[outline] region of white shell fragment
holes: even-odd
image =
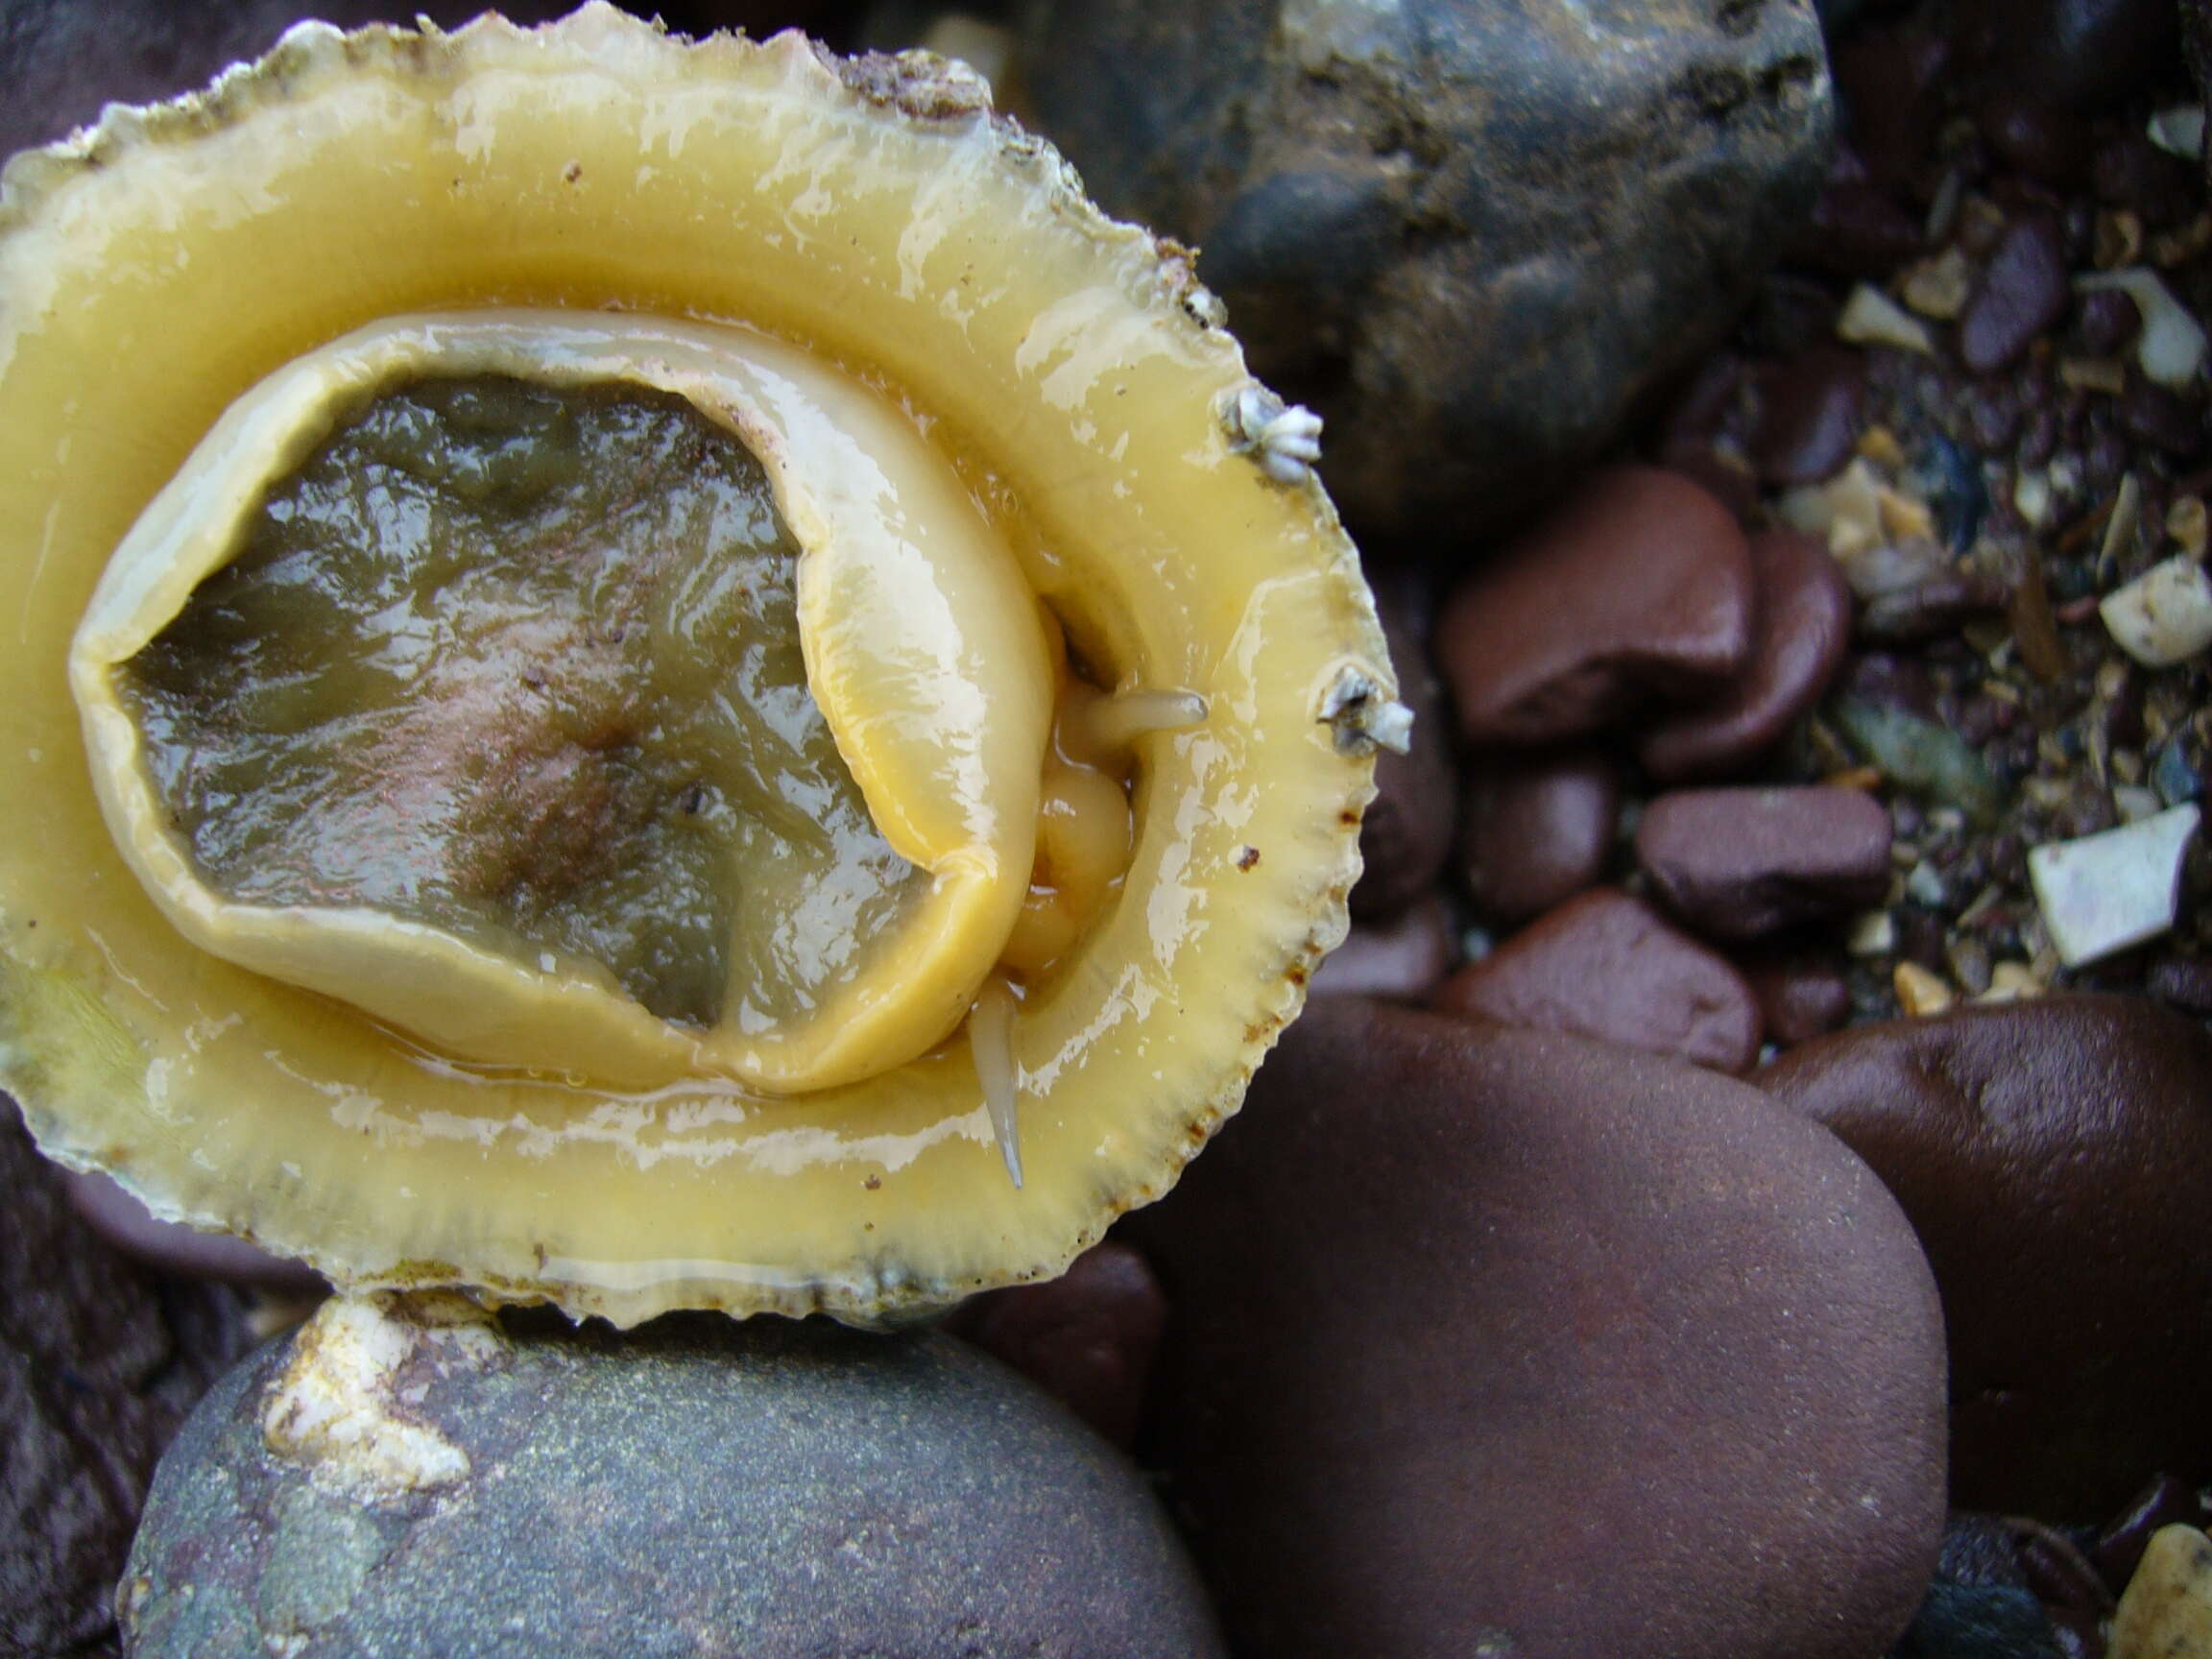
[[[2154,1532],[2116,1609],[2106,1651],[2110,1659],[2212,1659],[2212,1538],[2194,1527],[2176,1524]]]
[[[2093,962],[2158,935],[2172,926],[2176,911],[2181,857],[2200,817],[2197,805],[2183,805],[2124,826],[2076,840],[2035,847],[2028,854],[2029,872],[2043,923],[2062,961],[2069,967]]]
[[[2077,276],[2074,287],[2080,293],[2114,290],[2126,293],[2135,303],[2143,321],[2136,347],[2137,363],[2147,377],[2169,388],[2186,385],[2204,363],[2207,348],[2206,329],[2174,295],[2156,273],[2142,266]]]
[[[1933,342],[1923,324],[1870,284],[1863,281],[1855,287],[1835,324],[1838,336],[1847,343],[1862,345],[1883,345],[1925,354],[1933,352]]]
[[[1360,669],[1348,664],[1337,673],[1323,700],[1317,719],[1334,727],[1339,753],[1363,753],[1379,748],[1402,755],[1409,751],[1414,715],[1409,707],[1389,698],[1382,687]]]
[[[1235,449],[1255,453],[1268,478],[1290,486],[1305,481],[1320,455],[1321,418],[1303,405],[1288,405],[1269,389],[1256,382],[1241,389],[1228,407],[1226,422]]]
[[[2189,556],[2176,554],[2105,595],[2099,612],[2111,637],[2130,657],[2150,667],[2166,667],[2184,661],[2212,645],[2212,578]]]

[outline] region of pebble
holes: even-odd
[[[2136,336],[2136,363],[2146,376],[2160,386],[2184,389],[2193,382],[2207,357],[2207,334],[2202,325],[2175,296],[2155,272],[2140,267],[2083,275],[2074,280],[2076,289],[2084,294],[2122,292],[2132,301],[2142,321]]]
[[[1751,653],[1743,673],[1717,701],[1652,724],[1640,743],[1639,757],[1647,775],[1662,783],[1744,769],[1780,739],[1793,722],[1816,702],[1841,662],[1851,634],[1851,593],[1841,569],[1818,538],[1794,530],[1772,530],[1751,537],[1749,546],[1756,598]]]
[[[1849,1019],[1852,1004],[1849,980],[1839,964],[1801,957],[1755,957],[1739,965],[1759,1002],[1765,1040],[1784,1048],[1840,1028]]]
[[[2212,1537],[2191,1527],[2173,1525],[2154,1534],[2116,1610],[2106,1659],[2212,1659]]]
[[[709,1651],[776,1659],[839,1654],[1046,1653],[1081,1650],[1176,1659],[1219,1654],[1213,1618],[1170,1527],[1136,1469],[1057,1406],[974,1348],[937,1333],[866,1334],[816,1322],[676,1315],[626,1334],[547,1319],[497,1323],[458,1296],[332,1298],[295,1339],[271,1345],[213,1388],[163,1460],[117,1601],[133,1659],[260,1653],[522,1654],[547,1659]]]
[[[2178,902],[2183,855],[2200,821],[2200,807],[2187,803],[2080,839],[2035,846],[2028,852],[2028,868],[2039,914],[2061,961],[2071,968],[2097,961],[2165,932],[2173,926]]]
[[[1881,1188],[1826,1135],[1727,1078],[1599,1045],[1343,1000],[1311,1010],[1261,1070],[1245,1109],[1163,1203],[1131,1218],[1176,1298],[1149,1444],[1182,1499],[1238,1651],[1278,1659],[1429,1659],[1507,1652],[1519,1659],[1652,1659],[1684,1652],[1780,1659],[1869,1659],[1904,1626],[1934,1563],[1942,1521],[1941,1333],[1918,1248]]]
[[[112,1596],[156,1460],[202,1391],[247,1344],[243,1304],[227,1288],[162,1280],[110,1248],[74,1211],[62,1172],[37,1155],[12,1101],[0,1094],[0,1651],[27,1656],[108,1652],[114,1636]]]
[[[1829,708],[1837,725],[1864,757],[1892,782],[1927,796],[1938,804],[1959,807],[1979,825],[1994,825],[2003,813],[2004,797],[1981,754],[1945,726],[1906,711],[1853,696],[1834,701]]]
[[[2201,1527],[2212,1515],[2199,1488],[2176,1476],[2164,1474],[2152,1479],[2121,1512],[2101,1527],[2092,1546],[2092,1555],[2109,1589],[2121,1594],[2136,1571],[2152,1536],[2160,1529],[2178,1523]]]
[[[1846,143],[1839,143],[1822,191],[1804,226],[1790,238],[1785,258],[1791,268],[1817,270],[1849,279],[1882,280],[1920,250],[1923,227],[1872,180],[1856,151]]]
[[[2115,642],[2139,662],[2157,669],[2185,661],[2212,645],[2212,578],[2188,555],[2171,557],[2108,593],[2099,604],[2099,613]]]
[[[1309,981],[1310,996],[1358,995],[1426,1003],[1451,972],[1456,959],[1453,906],[1444,895],[1433,891],[1402,915],[1385,924],[1353,924],[1345,940],[1313,970]]]
[[[1953,23],[1961,57],[2022,96],[2086,112],[2170,67],[2176,59],[2176,8],[2167,0],[1963,0]]]
[[[1467,767],[1460,815],[1459,856],[1465,886],[1478,913],[1489,921],[1514,924],[1552,908],[1599,880],[1614,841],[1620,796],[1618,768],[1599,753],[1571,751],[1533,759],[1480,757]]]
[[[1849,343],[1863,346],[1883,346],[1932,355],[1935,344],[1925,325],[1880,291],[1864,281],[1855,286],[1837,321],[1838,337]]]
[[[1897,1195],[1928,1253],[1943,1296],[1951,1347],[1952,1502],[1963,1506],[2090,1525],[2130,1502],[2150,1470],[2171,1469],[2200,1479],[2212,1471],[2212,1414],[2204,1410],[2201,1379],[2212,1372],[2212,1234],[2203,1225],[2205,1192],[2212,1190],[2212,1038],[2196,1022],[2138,998],[2056,994],[2029,1002],[1961,1008],[1936,1018],[1863,1024],[1789,1049],[1752,1080],[1840,1135]]]
[[[1750,650],[1753,593],[1748,545],[1729,513],[1704,490],[1678,475],[1648,467],[1620,466],[1594,472],[1582,488],[1494,560],[1464,576],[1447,600],[1435,635],[1435,655],[1457,709],[1461,736],[1471,744],[1554,742],[1594,733],[1648,700],[1689,700],[1719,692],[1744,666]]]
[[[1205,248],[1205,279],[1226,301],[1254,373],[1327,419],[1321,475],[1357,534],[1468,539],[1506,526],[1567,487],[1640,398],[1657,391],[1726,330],[1821,185],[1835,116],[1817,20],[1807,5],[1617,10],[1602,28],[1585,27],[1580,0],[1425,9],[1343,0],[1222,7],[1208,0],[1150,0],[1150,4],[1033,7],[1022,63],[1028,108],[1108,209]]]
[[[1856,638],[1875,645],[1924,641],[1955,634],[1965,619],[2005,610],[2010,591],[2002,580],[1984,572],[1947,570],[1923,582],[1883,593],[1867,601],[1859,613],[1853,631]]]
[[[1409,746],[1404,754],[1383,750],[1378,754],[1375,772],[1376,796],[1363,814],[1359,835],[1363,871],[1349,899],[1352,917],[1362,922],[1383,922],[1401,915],[1433,885],[1452,851],[1456,786],[1449,734],[1450,712],[1426,650],[1426,609],[1417,580],[1401,573],[1375,580],[1378,611],[1391,657],[1400,676],[1400,699],[1414,714]]]
[[[1146,1260],[1132,1246],[1110,1238],[1085,1252],[1057,1279],[987,1292],[962,1305],[946,1322],[947,1328],[1022,1375],[1110,1441],[1125,1450],[1133,1443],[1167,1313],[1166,1299]]]
[[[2062,236],[2056,221],[2045,213],[2027,213],[2008,223],[1960,316],[1959,345],[1961,358],[1969,370],[1982,374],[2006,367],[2018,358],[2030,342],[2065,316],[2071,298]]]
[[[1849,462],[1864,423],[1865,374],[1861,353],[1821,348],[1761,366],[1754,377],[1758,413],[1750,437],[1749,453],[1762,484],[1777,488],[1815,483],[1829,477]]]
[[[1483,959],[1460,969],[1436,996],[1437,1008],[1514,1025],[1599,1038],[1629,1047],[1669,1054],[1723,1071],[1743,1071],[1757,1054],[1760,1008],[1748,985],[1728,961],[1669,925],[1647,903],[1613,888],[1595,888],[1548,913]]]
[[[1634,837],[1637,859],[1659,898],[1692,928],[1710,937],[1751,939],[1812,920],[1842,915],[1877,903],[1889,888],[1891,831],[1890,816],[1879,801],[1860,790],[1815,785],[1725,787],[1670,792],[1650,801]]]

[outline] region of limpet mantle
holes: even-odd
[[[17,781],[0,865],[0,1071],[48,1150],[74,1166],[108,1168],[162,1215],[238,1232],[311,1261],[347,1287],[452,1284],[632,1322],[678,1305],[884,1320],[1062,1266],[1123,1210],[1159,1196],[1229,1111],[1342,926],[1372,757],[1340,751],[1324,708],[1349,672],[1388,699],[1395,687],[1356,557],[1316,483],[1271,479],[1219,421],[1251,382],[1184,252],[1099,215],[1049,147],[989,113],[979,81],[930,59],[832,60],[796,36],[685,43],[598,4],[538,32],[488,18],[453,35],[301,26],[267,59],[176,105],[109,111],[96,130],[10,163],[0,194],[0,629],[13,635],[0,688],[0,756]],[[61,659],[109,551],[224,409],[272,370],[382,316],[493,305],[608,309],[739,324],[805,348],[884,393],[950,457],[1078,649],[1120,689],[1186,688],[1206,698],[1204,726],[1140,739],[1134,858],[1124,890],[1069,960],[1029,992],[1016,1024],[1025,1185],[1006,1181],[969,1055],[957,1042],[867,1082],[778,1099],[715,1077],[626,1091],[520,1067],[497,1076],[184,945],[113,854],[86,775]]]

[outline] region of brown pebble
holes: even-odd
[[[1850,459],[1863,424],[1865,379],[1862,354],[1824,346],[1789,359],[1762,364],[1755,377],[1758,415],[1748,451],[1761,482],[1774,489],[1819,482],[1836,474]]]
[[[1166,1317],[1166,1302],[1145,1257],[1130,1245],[1110,1238],[1079,1256],[1064,1275],[1049,1281],[989,1292],[963,1306],[949,1323],[952,1330],[1022,1373],[1116,1444],[1126,1448],[1133,1443]]]
[[[1394,919],[1384,924],[1353,923],[1344,942],[1319,964],[1308,981],[1311,996],[1358,995],[1426,1004],[1451,971],[1457,956],[1450,902],[1433,889]]]
[[[1309,1012],[1260,1071],[1246,1106],[1167,1198],[1131,1220],[1175,1300],[1146,1450],[1167,1473],[1238,1652],[1259,1659],[1871,1659],[1902,1631],[1925,1587],[1942,1527],[1942,1333],[1916,1243],[1880,1185],[1811,1123],[1766,1111],[1734,1080],[1591,1043],[1340,1000]]]
[[[2003,582],[1985,573],[1951,571],[1901,589],[1874,596],[1860,612],[1854,629],[1855,637],[1868,644],[1915,643],[1952,634],[1967,618],[2004,610],[2010,592]]]
[[[2197,1486],[2174,1474],[2162,1474],[2153,1478],[2130,1502],[2097,1532],[2090,1554],[2110,1593],[2117,1596],[2135,1573],[2152,1535],[2171,1524],[2204,1527],[2212,1513]]]
[[[2212,1414],[2205,1411],[2201,1379],[2212,1372],[2212,1233],[2204,1226],[2205,1193],[2212,1190],[2212,1040],[2199,1024],[2138,997],[2050,995],[2026,1003],[1962,1008],[1935,1019],[1864,1024],[1791,1048],[1753,1079],[1840,1134],[1898,1196],[1927,1249],[1944,1298],[1951,1351],[1953,1499],[1960,1505],[2092,1525],[2128,1503],[2149,1472],[2166,1467],[2198,1479],[2212,1474]]]
[[[1829,961],[1798,957],[1756,959],[1739,964],[1759,1003],[1766,1041],[1785,1048],[1840,1028],[1850,1017],[1852,1002],[1849,981],[1841,965]]]
[[[1841,661],[1850,637],[1852,597],[1841,568],[1820,539],[1793,530],[1772,530],[1752,537],[1749,545],[1756,597],[1753,646],[1743,673],[1717,702],[1654,724],[1644,738],[1638,755],[1647,772],[1660,783],[1712,776],[1745,767],[1772,745],[1823,692]]]
[[[1752,595],[1748,546],[1731,515],[1706,492],[1680,476],[1646,466],[1623,466],[1597,471],[1569,500],[1489,564],[1470,572],[1450,595],[1435,635],[1435,656],[1457,708],[1461,734],[1471,743],[1538,744],[1593,733],[1651,699],[1682,701],[1717,693],[1742,669],[1749,652]]]
[[[2075,188],[2086,180],[2090,151],[2089,132],[2080,118],[2061,107],[2008,84],[1986,90],[1975,106],[1980,131],[1993,153],[2006,163],[2060,191]]]
[[[2047,213],[2026,213],[2008,223],[1976,284],[1960,324],[1960,352],[1968,369],[1983,374],[2011,364],[2031,341],[2064,316],[2072,296],[2058,223]]]
[[[1879,801],[1857,790],[1813,786],[1730,787],[1671,792],[1650,802],[1637,829],[1637,859],[1664,902],[1696,931],[1721,938],[1753,938],[1801,922],[1849,913],[1881,902],[1890,879],[1891,819]]]
[[[1922,225],[1871,179],[1863,162],[1848,145],[1839,145],[1823,189],[1805,226],[1786,244],[1785,262],[1794,268],[1815,270],[1848,279],[1883,281],[1922,250]]]
[[[1667,1053],[1723,1071],[1743,1071],[1756,1055],[1760,1023],[1759,1008],[1745,981],[1726,960],[1672,927],[1647,903],[1614,888],[1593,889],[1542,917],[1485,958],[1459,970],[1436,996],[1437,1008],[1509,1024],[1594,1037],[1648,1051]]]
[[[1551,909],[1599,879],[1614,839],[1620,793],[1617,768],[1600,754],[1574,753],[1523,761],[1494,755],[1479,757],[1469,765],[1461,805],[1459,853],[1466,887],[1479,916],[1491,922],[1517,923]]]
[[[2116,357],[2133,343],[2141,325],[2141,314],[2130,295],[2116,289],[2100,289],[2076,296],[2074,329],[2082,350],[2090,356],[2104,358]]]

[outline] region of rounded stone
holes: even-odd
[[[1841,567],[1819,538],[1791,530],[1771,530],[1751,537],[1749,544],[1756,597],[1751,653],[1743,672],[1716,701],[1657,722],[1645,733],[1638,754],[1647,774],[1663,782],[1720,775],[1745,767],[1773,746],[1822,693],[1841,663],[1851,637],[1852,595]]]
[[[268,1347],[213,1389],[163,1461],[119,1599],[131,1653],[141,1659],[217,1653],[573,1656],[681,1654],[931,1659],[959,1654],[1213,1656],[1212,1614],[1138,1473],[1071,1418],[988,1358],[946,1335],[873,1335],[818,1323],[675,1316],[630,1334],[496,1324],[455,1296],[334,1300],[296,1339]]]
[[[1283,1659],[1727,1655],[1732,1659],[1869,1659],[1904,1628],[1929,1576],[1942,1527],[1942,1335],[1928,1272],[1902,1216],[1872,1176],[1833,1139],[1725,1077],[1600,1045],[1338,999],[1310,1010],[1261,1072],[1248,1106],[1166,1202],[1131,1219],[1175,1302],[1155,1404],[1156,1442],[1239,1652]]]
[[[1721,6],[1685,0],[1604,7],[1595,23],[1574,0],[1489,6],[1473,0],[1087,0],[1036,9],[1022,61],[1037,118],[1107,206],[1201,245],[1203,278],[1224,298],[1256,373],[1327,417],[1322,475],[1353,524],[1378,534],[1444,528],[1455,534],[1505,524],[1563,486],[1644,393],[1661,385],[1725,327],[1820,184],[1834,115],[1817,20],[1808,0]]]
[[[1479,914],[1493,921],[1514,924],[1547,911],[1599,880],[1613,844],[1620,796],[1618,769],[1599,754],[1570,752],[1526,760],[1488,755],[1468,767],[1460,813],[1459,855],[1466,887]]]
[[[1593,888],[1529,925],[1488,956],[1458,971],[1436,995],[1435,1007],[1516,1026],[1588,1036],[1728,1071],[1742,1071],[1755,1059],[1762,1021],[1759,1005],[1748,984],[1727,960],[1672,927],[1645,902],[1613,888]]]
[[[1744,666],[1751,649],[1754,593],[1748,545],[1731,515],[1706,491],[1677,474],[1643,466],[1620,466],[1594,473],[1537,525],[1455,586],[1437,623],[1435,656],[1456,708],[1461,736],[1471,744],[1537,744],[1596,733],[1650,701],[1697,701],[1720,693]]]
[[[1876,1169],[1899,1199],[1924,1242],[1944,1300],[1951,1345],[1954,1500],[1962,1505],[2093,1525],[2122,1507],[2153,1471],[2170,1470],[2196,1483],[2212,1479],[2212,1424],[2200,1382],[2212,1369],[2212,1231],[2205,1226],[2205,1194],[2212,1191],[2212,1040],[2199,1024],[2143,998],[2054,995],[2033,1001],[1856,1027],[1796,1046],[1755,1076],[1759,1085],[1835,1131]]]
[[[2008,224],[1970,295],[1960,322],[1959,349],[1961,359],[1975,373],[1987,373],[2013,362],[2035,337],[2064,318],[2073,298],[2060,228],[2051,214],[2029,213]]]
[[[1881,802],[1861,789],[1815,785],[1724,787],[1669,792],[1650,801],[1637,828],[1636,855],[1658,897],[1693,928],[1711,937],[1737,939],[1758,937],[1802,922],[1839,915],[1878,903],[1889,888],[1892,826]]]

